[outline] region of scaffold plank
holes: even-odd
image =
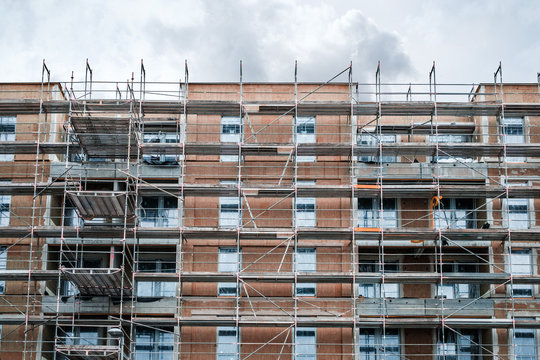
[[[506,103],[502,105],[497,103],[451,102],[437,102],[437,115],[442,116],[498,116],[503,108],[506,116],[540,116],[540,103]],[[435,102],[408,101],[406,102],[382,102],[380,111],[382,116],[404,116],[408,115],[421,116],[432,116],[435,111]],[[235,101],[217,101],[187,100],[186,113],[195,114],[216,114],[236,116],[240,110],[240,104]],[[312,102],[304,101],[299,103],[297,108],[299,116],[318,115],[351,115],[351,102],[332,102],[326,101]],[[133,103],[133,111],[138,112],[140,103],[142,114],[183,114],[185,105],[181,102],[172,102],[149,100]],[[130,101],[109,99],[94,99],[74,102],[78,106],[85,106],[88,112],[128,112],[131,107]],[[9,100],[0,100],[0,115],[33,114],[38,114],[40,110],[40,100]],[[290,112],[295,108],[295,102],[254,102],[244,101],[243,105],[251,109],[250,113],[265,115],[279,115]],[[43,101],[43,110],[47,113],[69,113],[69,101],[65,100]],[[371,102],[353,104],[354,115],[377,115],[379,111],[378,103]]]

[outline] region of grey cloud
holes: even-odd
[[[138,70],[139,59],[144,57],[149,80],[176,81],[183,73],[184,59],[188,59],[191,79],[195,81],[238,81],[239,61],[244,60],[244,81],[293,81],[294,61],[299,60],[299,81],[324,81],[346,67],[353,60],[355,81],[371,81],[378,60],[382,60],[384,80],[388,81],[415,76],[415,71],[398,35],[384,30],[358,10],[338,10],[324,3],[294,2],[280,0],[264,1],[186,1],[179,3],[159,2],[147,7],[145,1],[123,2],[99,1],[71,7],[69,1],[60,1],[9,2],[4,14],[0,16],[0,23],[12,22],[8,31],[0,33],[0,44],[3,49],[11,49],[4,56],[4,68],[0,73],[0,81],[37,81],[42,57],[46,58],[56,79],[67,80],[73,68],[79,80],[84,74],[84,59],[88,57],[99,79],[122,80]]]

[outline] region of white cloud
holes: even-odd
[[[507,81],[534,81],[540,56],[539,23],[536,19],[540,7],[538,2],[468,1],[457,6],[455,1],[426,2],[413,0],[406,2],[391,0],[385,1],[383,6],[376,2],[324,1],[247,0],[117,1],[99,0],[84,2],[65,0],[32,1],[0,0],[0,46],[2,50],[0,81],[36,81],[40,80],[41,60],[45,58],[55,80],[67,80],[74,69],[76,79],[84,79],[84,59],[89,58],[97,79],[123,80],[139,72],[140,59],[144,58],[149,81],[177,81],[184,74],[184,58],[189,60],[191,81],[238,81],[238,60],[244,60],[244,81],[293,81],[294,59],[299,60],[299,81],[324,81],[346,67],[352,59],[355,80],[372,82],[377,62],[382,61],[382,81],[427,81],[427,74],[433,60],[437,60],[438,80],[443,81],[489,82],[498,61],[502,59]]]
[[[397,35],[383,30],[356,9],[338,12],[331,5],[289,2],[278,0],[261,2],[248,0],[237,2],[230,1],[176,2],[115,1],[85,2],[76,6],[70,1],[35,1],[28,3],[5,0],[0,20],[4,28],[0,35],[0,43],[4,51],[0,81],[39,81],[41,59],[45,58],[56,80],[66,80],[74,69],[76,78],[81,79],[84,75],[84,60],[88,57],[98,79],[126,80],[133,70],[137,75],[139,68],[139,59],[144,57],[149,80],[176,81],[183,73],[184,58],[189,60],[191,79],[195,81],[237,81],[239,59],[243,59],[245,81],[289,81],[293,79],[294,60],[299,59],[299,76],[301,81],[324,81],[353,62],[357,81],[374,72],[377,60],[382,60],[389,78],[413,73],[413,67]]]

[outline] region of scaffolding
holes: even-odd
[[[539,171],[536,161],[540,154],[538,84],[504,84],[500,63],[490,84],[458,84],[437,84],[435,62],[428,73],[428,84],[383,84],[381,63],[377,64],[374,83],[354,83],[352,63],[322,84],[298,82],[299,65],[295,62],[293,83],[244,83],[241,61],[238,83],[206,84],[190,82],[186,61],[183,79],[177,82],[148,82],[142,60],[138,82],[134,74],[124,83],[94,80],[93,69],[86,60],[85,81],[53,84],[44,61],[41,82],[31,90],[0,86],[0,121],[18,121],[14,138],[0,138],[0,154],[17,156],[0,163],[6,170],[0,182],[0,197],[9,199],[7,222],[0,221],[1,253],[0,281],[8,284],[0,308],[2,343],[0,354],[23,359],[70,359],[199,358],[238,359],[256,358],[333,359],[456,357],[533,359],[540,354],[538,346],[540,319],[536,202],[540,195]]]

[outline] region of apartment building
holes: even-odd
[[[540,84],[503,84],[498,71],[494,81],[464,89],[433,82],[407,86],[381,83],[379,70],[374,84],[354,83],[348,67],[349,81],[320,83],[191,83],[187,77],[180,83],[149,83],[143,66],[140,79],[123,84],[93,81],[89,65],[85,82],[52,83],[45,65],[41,83],[0,84],[0,359],[354,359],[538,359],[539,317],[538,210],[540,193]]]

